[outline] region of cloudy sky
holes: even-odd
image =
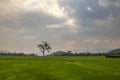
[[[93,51],[107,51],[111,49],[120,48],[120,0],[0,0],[0,50],[5,50],[12,51],[29,53],[32,52],[36,52],[40,50],[37,48],[37,44],[41,43],[41,41],[48,41],[53,49],[52,51],[61,50],[65,50],[65,51],[69,50],[78,51],[84,51],[88,50]]]

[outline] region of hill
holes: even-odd
[[[120,56],[120,49],[116,49],[112,50],[106,53],[111,54],[117,55],[118,53]]]
[[[115,49],[108,52],[109,53],[120,53],[120,49]]]

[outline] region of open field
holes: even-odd
[[[11,56],[0,56],[0,80],[120,80],[120,58],[114,58],[96,57],[31,57],[25,56],[27,57]]]

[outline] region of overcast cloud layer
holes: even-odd
[[[53,47],[53,51],[60,50],[70,50],[83,51],[87,50],[94,51],[98,50],[99,51],[107,51],[111,49],[118,48],[120,48],[120,0],[0,0],[0,50],[6,50],[20,52],[24,52],[28,53],[32,52],[36,52],[38,51],[37,46],[37,44],[41,43],[41,41],[48,41],[51,45]]]

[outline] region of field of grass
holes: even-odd
[[[29,57],[9,56],[0,56],[0,80],[120,80],[120,58],[114,58],[96,57]]]

